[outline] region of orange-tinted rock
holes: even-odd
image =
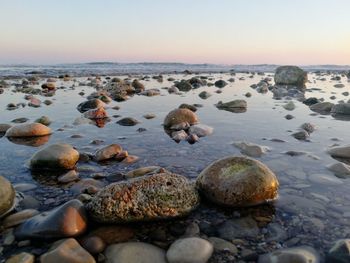
[[[103,119],[108,117],[107,113],[103,107],[99,107],[101,108],[93,109],[89,110],[84,113],[84,117],[90,119]]]
[[[190,125],[197,124],[199,121],[197,115],[189,109],[179,108],[180,109],[176,109],[168,113],[169,114],[165,117],[164,124],[165,127],[169,128],[174,125],[177,125],[181,123],[189,123]]]
[[[8,137],[29,137],[42,136],[49,135],[52,133],[50,128],[42,124],[38,123],[32,123],[30,124],[20,124],[12,127],[7,130],[6,135]]]
[[[122,148],[120,145],[116,144],[111,144],[99,150],[95,153],[94,159],[97,161],[101,161],[110,159],[114,157],[119,154],[122,150]]]
[[[83,233],[86,229],[87,225],[87,221],[86,212],[82,203],[78,200],[74,199],[50,211],[44,212],[31,218],[27,220],[15,230],[15,235],[17,239],[38,238],[42,239],[45,238],[53,238],[72,237],[77,236]]]

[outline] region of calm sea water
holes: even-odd
[[[57,142],[70,143],[82,152],[92,153],[102,146],[114,143],[118,143],[131,154],[141,158],[134,164],[127,166],[115,162],[99,165],[92,162],[78,164],[81,178],[90,178],[92,173],[102,172],[110,175],[128,171],[143,166],[158,165],[193,179],[211,162],[227,155],[240,155],[240,151],[231,144],[235,141],[245,141],[267,146],[271,151],[259,159],[270,167],[277,175],[281,185],[279,198],[268,210],[265,206],[244,210],[220,210],[210,206],[196,212],[205,220],[209,221],[219,217],[232,218],[236,213],[267,214],[273,222],[278,223],[289,235],[288,239],[297,238],[296,244],[310,245],[324,253],[336,240],[350,236],[350,180],[339,179],[326,169],[326,165],[336,162],[325,151],[334,144],[346,145],[350,143],[350,122],[336,119],[328,115],[314,115],[307,106],[295,100],[296,110],[288,111],[281,107],[289,100],[273,100],[271,92],[261,95],[249,86],[270,75],[261,76],[242,73],[232,76],[228,73],[203,73],[202,75],[215,79],[227,79],[234,77],[236,81],[226,86],[221,94],[216,94],[216,87],[204,87],[179,95],[170,95],[164,88],[174,84],[165,79],[172,77],[178,80],[192,76],[177,74],[164,74],[164,82],[160,83],[155,80],[142,81],[147,88],[161,88],[161,96],[149,97],[135,95],[130,100],[123,102],[112,102],[106,107],[111,119],[102,129],[91,124],[73,125],[74,120],[82,115],[75,108],[95,89],[86,85],[88,81],[85,76],[69,82],[59,81],[55,84],[66,88],[56,90],[52,105],[38,108],[25,107],[12,111],[6,110],[6,104],[25,102],[23,93],[15,93],[12,88],[6,89],[4,94],[0,95],[0,123],[10,123],[14,118],[25,117],[32,121],[43,115],[48,116],[52,121],[51,127],[54,132],[48,139],[47,145]],[[13,184],[24,183],[34,184],[38,187],[23,194],[36,201],[40,210],[49,209],[74,196],[68,186],[61,186],[44,177],[32,175],[26,163],[34,153],[45,146],[33,147],[10,141],[3,136],[0,140],[0,174],[8,178]],[[169,138],[162,128],[163,120],[167,113],[183,103],[204,105],[197,112],[200,122],[214,128],[213,135],[200,139],[198,143],[191,145],[185,142],[176,143]],[[340,81],[331,81],[331,75],[325,75],[326,81],[321,81],[319,76],[310,73],[308,87],[305,97],[316,97],[331,101],[330,96],[337,96],[333,102],[350,99],[342,92],[350,90],[350,84],[344,76],[341,81],[346,87],[339,89],[332,86]],[[246,113],[235,113],[219,110],[213,105],[220,101],[226,102],[235,99],[245,99],[249,105]],[[311,136],[309,142],[295,140],[291,135],[305,122],[310,122],[318,128]],[[133,117],[142,122],[136,126],[126,128],[115,123],[119,118],[112,116]],[[285,151],[304,151],[310,154],[294,157],[286,155]],[[204,101],[198,95],[204,89],[213,95]],[[147,113],[156,113],[156,118],[147,121],[142,116]],[[260,239],[252,242],[257,246],[269,246],[267,242]],[[20,68],[18,72],[37,70],[40,68]],[[102,145],[92,145],[91,140],[103,140]],[[296,117],[289,121],[283,117],[288,113]],[[253,97],[247,98],[243,95],[247,92],[251,92]],[[10,80],[11,84],[20,83],[22,80]],[[287,142],[273,142],[273,138],[280,139]],[[141,133],[136,130],[141,127],[147,130]],[[117,111],[111,108],[117,105],[121,108]],[[71,138],[78,133],[82,138]],[[82,91],[86,92],[84,96],[78,95]],[[46,97],[36,96],[43,101]],[[3,67],[1,75],[6,75]],[[13,74],[13,67],[8,72]],[[52,71],[58,73],[58,68]],[[180,67],[178,71],[185,69]]]

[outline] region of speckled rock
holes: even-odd
[[[297,86],[304,87],[306,82],[307,82],[307,73],[300,68],[295,66],[281,66],[276,69],[274,79],[276,84],[279,85],[292,85]]]
[[[14,205],[15,197],[15,191],[12,185],[11,184],[5,177],[1,176],[0,177],[0,217],[4,215],[11,210],[11,209]]]
[[[186,215],[194,209],[198,205],[199,197],[194,185],[189,182],[186,178],[180,175],[165,173],[160,173],[152,175],[140,177],[126,181],[111,184],[100,190],[86,206],[92,218],[99,222],[119,223],[137,221],[145,221],[170,218]]]
[[[10,137],[32,137],[50,135],[52,132],[50,128],[42,124],[38,123],[32,123],[30,124],[20,124],[12,127],[8,129],[5,135],[5,136]]]
[[[95,259],[84,249],[80,246],[78,242],[73,238],[68,239],[60,240],[53,244],[48,252],[44,254],[40,257],[40,262],[43,263],[96,263]]]
[[[214,249],[212,244],[206,240],[196,237],[191,237],[180,239],[174,242],[169,248],[166,255],[167,259],[169,263],[206,263],[212,255]]]
[[[271,253],[262,255],[260,256],[259,257],[258,263],[319,263],[320,259],[318,254],[314,249],[310,247],[305,246],[303,247],[299,247],[289,248],[277,250]]]
[[[123,243],[110,245],[105,251],[104,254],[106,258],[106,263],[163,263],[167,263],[164,250],[153,245],[147,243],[139,242],[129,242],[127,243]]]
[[[210,200],[218,204],[228,206],[250,206],[260,204],[276,198],[279,184],[275,175],[267,166],[260,162],[251,158],[231,156],[221,159],[214,162],[201,172],[197,179],[197,185],[201,193]]]
[[[110,145],[109,145],[100,149],[95,153],[94,158],[97,161],[101,161],[110,159],[114,157],[120,153],[121,151],[122,153],[122,148],[120,145],[116,144],[112,144]]]
[[[176,109],[168,113],[164,120],[164,125],[165,127],[169,127],[182,123],[188,123],[191,125],[196,124],[200,121],[199,120],[196,114],[192,111],[188,109],[180,108],[178,109]]]
[[[85,210],[83,204],[79,200],[73,199],[54,209],[53,210],[44,212],[33,217],[27,220],[16,229],[15,233],[16,239],[41,238],[39,239],[48,238],[53,238],[72,237],[77,236],[81,234],[86,230],[87,226],[87,219]]]
[[[341,239],[343,240],[338,240],[335,244],[329,251],[326,257],[326,262],[329,263],[346,263],[350,262],[350,239]]]
[[[74,168],[76,163],[79,159],[79,152],[74,149],[71,145],[67,144],[53,144],[41,150],[34,154],[30,161],[30,165],[31,169],[57,169],[70,170]]]

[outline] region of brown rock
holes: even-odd
[[[91,235],[94,236],[100,237],[107,245],[111,244],[129,241],[130,239],[134,237],[134,230],[131,228],[123,226],[104,226],[92,231]]]
[[[116,144],[112,144],[110,145],[105,147],[99,150],[95,153],[94,159],[97,161],[102,161],[110,159],[116,156],[120,153],[122,152],[122,148],[120,145]]]
[[[14,126],[8,129],[6,133],[6,137],[29,137],[42,136],[49,135],[52,133],[50,128],[42,124],[38,123],[32,123],[30,124],[22,124]]]
[[[199,122],[198,118],[195,113],[188,109],[179,108],[181,109],[176,109],[168,113],[169,114],[165,117],[164,124],[165,127],[169,127],[182,123],[188,123],[191,125],[196,124]]]

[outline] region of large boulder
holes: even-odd
[[[14,205],[15,196],[15,192],[13,187],[11,183],[5,178],[2,176],[0,176],[0,217],[4,215],[11,210],[11,209]]]
[[[92,218],[99,222],[112,223],[124,223],[136,221],[145,221],[163,219],[181,216],[188,214],[198,205],[199,197],[194,185],[190,183],[188,179],[180,175],[167,173],[160,173],[152,175],[139,177],[131,180],[114,183],[107,186],[99,191],[86,206],[88,211]]]
[[[164,125],[166,128],[170,128],[172,126],[177,125],[183,123],[187,123],[191,125],[196,124],[200,121],[199,120],[196,114],[192,111],[188,109],[184,108],[178,108],[168,113],[164,120]]]
[[[214,162],[201,172],[197,179],[197,185],[201,193],[211,201],[220,205],[241,207],[257,205],[276,198],[279,184],[275,174],[265,165],[257,160],[245,157],[237,157],[233,156],[221,159]]]
[[[6,133],[6,137],[32,137],[49,135],[52,133],[50,128],[40,123],[32,123],[30,124],[20,124],[12,127],[8,129]]]
[[[72,147],[71,145],[67,144],[53,144],[41,150],[34,154],[30,161],[30,169],[55,169],[70,170],[74,168],[76,163],[79,159],[79,152]]]
[[[81,234],[86,230],[87,226],[87,221],[86,212],[83,205],[79,200],[73,199],[54,209],[53,210],[44,212],[33,217],[28,219],[15,230],[15,235],[18,239],[37,238],[55,238],[72,237],[77,236]]]
[[[305,83],[307,82],[307,73],[303,70],[300,68],[296,66],[281,66],[276,69],[274,78],[275,80],[276,85],[288,85],[300,87],[305,87]]]

